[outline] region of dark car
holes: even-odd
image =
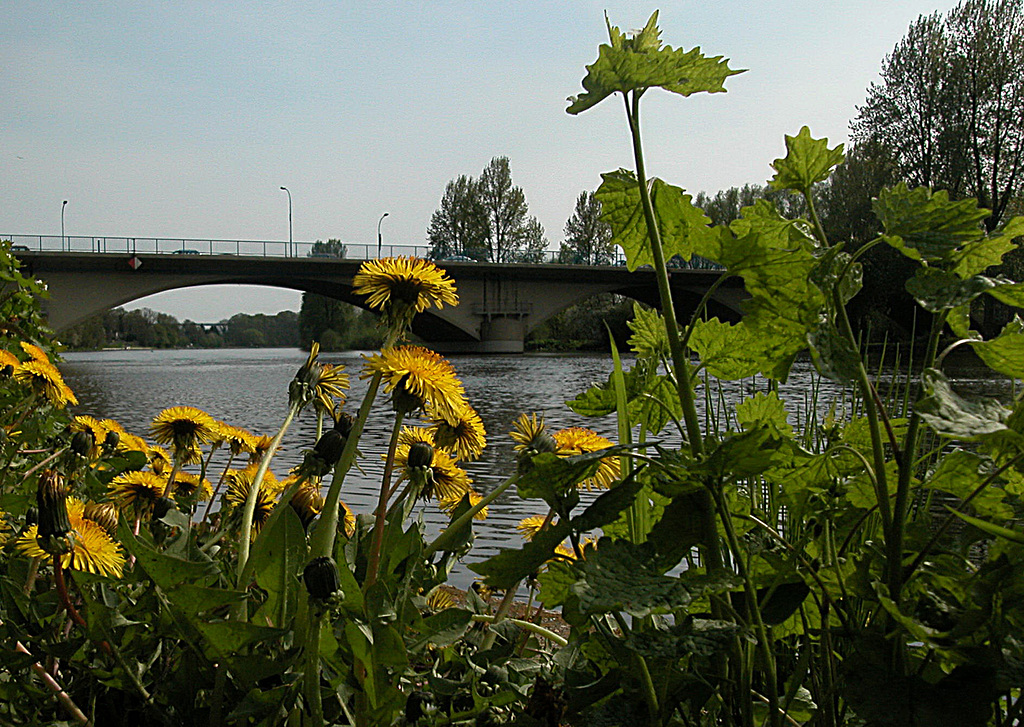
[[[10,250],[16,252],[20,251],[25,252],[30,251],[30,248],[28,246],[20,244],[11,245]]]
[[[199,250],[193,249],[184,248],[173,251],[173,254],[186,255],[197,255],[201,254]]]

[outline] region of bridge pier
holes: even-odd
[[[515,354],[524,352],[524,343],[527,331],[522,316],[493,316],[480,322],[480,341],[435,341],[430,343],[431,347],[442,353],[502,354],[506,353]]]

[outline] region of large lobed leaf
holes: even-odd
[[[662,45],[657,24],[658,11],[654,11],[644,29],[628,37],[608,21],[610,44],[601,44],[597,61],[587,66],[587,73],[582,82],[585,92],[569,99],[571,103],[566,112],[576,115],[590,108],[615,92],[627,93],[657,87],[685,96],[701,92],[725,92],[724,82],[729,76],[743,72],[728,68],[728,61],[719,56],[706,58],[697,47],[687,51]]]
[[[631,272],[645,264],[652,265],[654,261],[649,242],[648,229],[642,206],[639,185],[632,171],[621,169],[615,172],[602,174],[602,183],[595,194],[602,207],[601,219],[610,225],[613,232],[612,243],[620,246],[626,255],[627,267]],[[692,197],[679,188],[655,178],[648,181],[651,199],[664,253],[664,259],[668,260],[678,254],[688,261],[698,249],[702,237],[706,235],[710,221],[701,210],[692,204]]]
[[[980,261],[963,262],[956,256],[962,245],[983,238],[979,223],[990,215],[988,210],[978,208],[976,199],[950,200],[947,192],[943,190],[935,192],[925,186],[911,190],[902,182],[892,189],[882,189],[872,206],[884,229],[884,239],[892,246],[911,259],[932,263],[950,262],[962,265],[961,274],[972,273]]]
[[[812,139],[809,127],[803,126],[797,136],[785,136],[787,154],[785,158],[777,159],[771,165],[777,171],[769,185],[776,189],[784,189],[807,194],[815,183],[823,181],[829,177],[834,167],[843,162],[844,158],[843,145],[828,149],[828,139]]]

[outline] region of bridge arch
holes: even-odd
[[[365,308],[365,300],[353,293],[352,281],[362,261],[339,259],[251,258],[229,255],[173,255],[159,254],[128,256],[122,254],[41,252],[22,254],[30,273],[46,281],[51,297],[44,304],[52,325],[57,331],[79,323],[103,311],[159,292],[196,286],[227,284],[263,285],[319,294]],[[444,266],[456,282],[461,300],[459,306],[429,310],[414,321],[413,332],[444,352],[521,352],[526,334],[559,311],[598,293],[613,292],[657,306],[657,288],[653,269],[628,273],[624,268],[553,265],[508,265],[444,262]],[[719,276],[713,271],[672,271],[671,282],[680,319],[685,320],[710,284]],[[719,287],[711,304],[711,314],[736,320],[744,293],[736,280]]]

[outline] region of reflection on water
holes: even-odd
[[[130,432],[147,436],[150,421],[165,408],[184,405],[197,406],[217,418],[257,434],[275,434],[287,412],[287,385],[307,355],[296,349],[229,349],[217,350],[111,351],[67,354],[61,368],[81,404],[74,412],[118,420]],[[563,404],[594,383],[606,380],[612,367],[609,355],[576,355],[460,356],[452,359],[472,405],[478,410],[488,432],[488,446],[481,460],[465,465],[478,491],[485,494],[507,477],[514,469],[513,444],[507,435],[520,412],[542,413],[551,429],[585,425],[614,440],[616,428],[613,416],[588,420],[573,413]],[[364,456],[345,482],[342,499],[356,512],[369,512],[375,506],[392,419],[387,397],[379,396],[359,447]],[[492,504],[488,519],[474,526],[477,532],[472,559],[483,559],[503,547],[519,547],[515,524],[526,515],[546,513],[542,502],[520,500],[512,490]],[[799,361],[779,391],[795,420],[816,403],[818,411],[825,411],[833,400],[842,401],[844,392],[825,381],[815,396],[816,380],[808,363]],[[311,410],[303,413],[286,435],[271,468],[280,477],[302,460],[302,450],[314,446],[315,417]],[[764,380],[724,383],[722,392],[703,396],[698,403],[703,418],[705,403],[714,411],[766,387]],[[322,354],[321,362],[344,365],[352,380],[348,410],[355,413],[367,384],[358,378],[362,359],[358,352]],[[436,532],[445,520],[433,507],[422,509],[427,527]],[[991,390],[991,380],[981,374],[964,376],[971,388]],[[473,575],[461,568],[455,575],[455,584],[465,586]],[[211,466],[211,472],[218,473],[226,461],[226,455]],[[662,439],[672,444],[671,430]]]

